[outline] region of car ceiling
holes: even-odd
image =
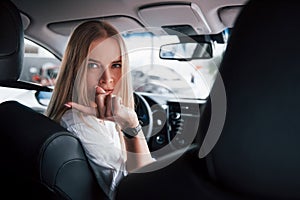
[[[228,27],[232,27],[235,19],[241,8],[246,2],[246,0],[194,0],[190,1],[174,0],[108,0],[50,0],[46,1],[34,0],[12,0],[21,12],[22,19],[26,37],[40,44],[54,53],[58,57],[62,56],[70,33],[77,24],[85,20],[92,19],[103,19],[113,24],[120,32],[129,31],[143,31],[145,27],[160,27],[166,25],[175,25],[188,24],[194,27],[198,34],[213,34],[218,33]],[[154,34],[167,34],[161,30]]]

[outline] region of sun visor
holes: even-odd
[[[48,25],[49,29],[58,34],[66,36],[69,36],[75,27],[81,23],[85,21],[92,20],[101,20],[106,21],[113,25],[118,31],[122,33],[131,31],[136,30],[144,30],[143,26],[137,21],[132,18],[124,16],[114,16],[110,17],[105,17],[89,19],[78,20],[72,21],[58,22],[52,23]]]
[[[138,12],[139,16],[143,22],[147,27],[156,28],[161,27],[159,28],[164,28],[165,33],[171,34],[170,32],[166,31],[166,27],[169,27],[174,30],[178,31],[182,31],[187,27],[188,33],[199,34],[209,34],[211,31],[208,25],[200,8],[196,4],[192,4],[188,3],[189,4],[172,4],[164,5],[166,4],[156,5],[151,5],[140,8]],[[161,17],[161,13],[164,13],[164,18]],[[193,30],[189,29],[193,26]],[[176,27],[172,28],[171,27]]]
[[[243,7],[244,6],[230,6],[228,7],[224,7],[219,9],[218,13],[220,20],[224,25],[226,27],[232,28],[234,26],[235,20],[239,14]]]
[[[20,13],[23,26],[24,31],[27,29],[30,24],[30,21],[29,16],[28,18],[25,14],[21,13]]]

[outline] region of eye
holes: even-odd
[[[87,64],[88,68],[92,68],[90,69],[95,68],[100,68],[100,65],[99,64],[94,62],[90,62],[89,64],[88,62],[88,66]]]
[[[122,67],[121,63],[114,63],[113,65],[112,63],[112,68],[121,68]]]

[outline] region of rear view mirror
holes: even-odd
[[[187,61],[195,59],[209,59],[213,57],[212,43],[208,42],[183,42],[185,43],[180,43],[166,44],[161,46],[160,51],[160,58],[163,59],[176,60],[183,61]]]

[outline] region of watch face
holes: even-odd
[[[142,128],[140,124],[136,127],[134,128],[127,128],[123,130],[124,135],[129,138],[135,137],[141,130]]]

